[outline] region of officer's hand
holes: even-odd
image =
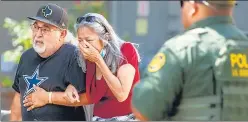
[[[63,97],[65,97],[63,98],[70,102],[72,103],[79,102],[80,102],[78,93],[76,89],[73,85],[70,84],[70,86],[69,84],[64,93],[64,95]]]
[[[43,89],[37,86],[34,86],[35,90],[36,91],[32,93],[25,97],[24,101],[23,102],[25,107],[28,107],[27,111],[33,110],[35,108],[41,107],[47,104],[48,104],[49,100],[48,101],[49,97],[48,92],[47,92]]]

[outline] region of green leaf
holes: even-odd
[[[5,76],[4,79],[3,79],[1,84],[3,88],[4,87],[7,88],[12,86],[13,83],[9,76]]]

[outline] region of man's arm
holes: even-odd
[[[183,82],[182,78],[183,76],[181,67],[177,57],[171,50],[164,47],[159,52],[153,59],[152,61],[147,68],[147,71],[144,77],[140,82],[136,84],[133,90],[132,103],[133,111],[137,118],[141,120],[154,120],[152,121],[164,120],[168,119],[168,115],[171,111],[173,106],[173,103],[177,95],[179,95],[182,88]]]
[[[22,121],[21,108],[20,97],[20,93],[16,92],[13,99],[11,107],[10,121]]]
[[[35,108],[41,107],[47,104],[52,104],[68,106],[79,106],[91,104],[90,100],[89,102],[86,96],[86,93],[83,93],[79,94],[78,99],[79,97],[79,101],[77,101],[73,98],[71,98],[75,100],[71,101],[68,97],[72,97],[75,95],[73,95],[74,93],[70,91],[62,92],[51,92],[51,98],[49,101],[49,95],[50,93],[39,87],[35,86],[35,90],[37,90],[31,94],[28,95],[23,102],[25,107],[29,107],[26,109],[29,111]],[[51,103],[49,103],[50,100]],[[77,92],[76,89],[75,91]]]
[[[23,54],[20,59],[20,61],[17,68],[15,76],[14,82],[12,86],[12,87],[15,91],[15,93],[11,106],[10,122],[11,121],[22,121],[21,108],[21,98],[19,86],[19,79],[18,79],[20,75],[20,68],[22,64],[23,60],[22,62],[23,58]]]
[[[86,96],[86,93],[83,93],[79,94],[79,98],[80,102],[76,102],[72,103],[69,101],[65,99],[65,95],[64,92],[53,92],[52,95],[52,104],[62,105],[69,106],[78,106],[87,105],[91,104],[90,100],[89,102]]]

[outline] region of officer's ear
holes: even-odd
[[[195,2],[196,1],[185,1],[184,4],[184,10],[186,15],[187,13],[187,16],[191,18],[193,16],[196,14],[197,6]]]
[[[189,17],[190,15],[191,17],[195,15],[198,8],[195,2],[196,1],[189,1],[190,5],[189,13]]]

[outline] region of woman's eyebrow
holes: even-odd
[[[94,38],[92,37],[87,37],[84,39],[89,40],[94,40]]]

